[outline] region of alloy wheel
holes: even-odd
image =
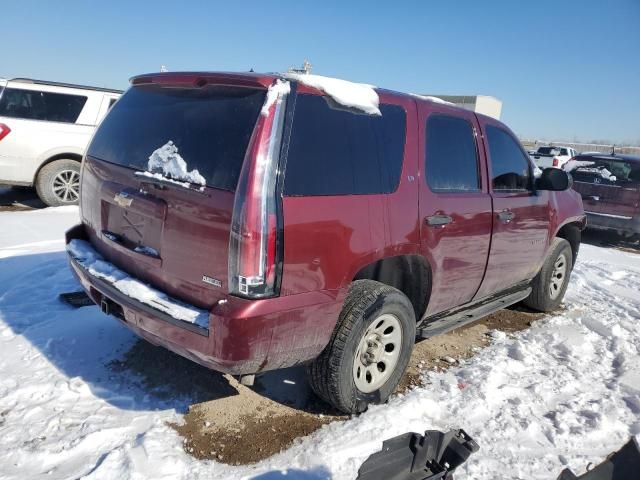
[[[79,171],[71,170],[63,170],[56,175],[53,180],[53,194],[61,201],[67,203],[73,203],[77,201],[79,197],[80,179]]]

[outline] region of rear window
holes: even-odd
[[[87,100],[87,96],[65,94],[32,90],[26,90],[11,88],[6,88],[4,92],[0,97],[0,116],[67,123],[75,123],[79,116]]]
[[[604,184],[613,184],[623,186],[632,186],[637,187],[640,182],[640,163],[629,162],[622,160],[606,159],[602,159],[591,157],[577,157],[576,160],[583,162],[592,162],[592,164],[580,166],[571,172],[575,181],[587,183]]]
[[[331,103],[325,97],[301,94],[296,99],[295,113],[286,166],[285,194],[295,196],[365,194],[388,193],[393,192],[398,184],[402,166],[405,139],[406,117],[404,109],[396,105],[380,104],[381,116],[372,116],[342,109]]]
[[[542,147],[538,148],[537,153],[547,155],[557,155],[559,152],[557,148],[553,147]]]
[[[206,180],[208,186],[231,191],[235,190],[247,147],[265,97],[266,90],[223,86],[208,86],[201,88],[170,88],[151,85],[132,87],[113,106],[99,128],[88,150],[88,155],[101,160],[139,170],[146,170],[149,157],[155,150],[172,141],[187,164],[188,170],[197,169]]]

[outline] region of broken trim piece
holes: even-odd
[[[427,480],[450,479],[453,472],[468,459],[471,454],[479,450],[478,445],[462,428],[444,433],[434,430],[427,430],[423,436],[417,433],[406,433],[384,441],[382,450],[373,454],[363,463],[358,472],[357,480]]]

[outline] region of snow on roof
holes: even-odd
[[[290,84],[288,81],[284,81],[278,78],[268,89],[264,104],[261,110],[261,115],[265,116],[268,115],[269,108],[280,98],[284,95],[290,93]]]
[[[454,103],[446,101],[438,97],[432,96],[427,96],[418,94],[410,93],[410,95],[421,99],[431,101],[437,103],[449,105],[453,106],[457,106]]]
[[[356,83],[340,79],[311,74],[286,73],[282,76],[319,90],[325,93],[338,103],[344,106],[353,108],[364,112],[371,115],[381,115],[379,108],[379,97],[375,90],[376,87],[366,84]]]
[[[569,160],[569,161],[565,163],[562,167],[564,171],[569,172],[570,172],[578,168],[591,166],[592,165],[596,162],[590,161]]]

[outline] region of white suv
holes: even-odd
[[[41,200],[52,207],[77,203],[79,192],[79,174],[82,157],[96,127],[122,93],[118,90],[82,86],[20,78],[9,80],[0,80],[0,184],[26,186],[35,186]]]

